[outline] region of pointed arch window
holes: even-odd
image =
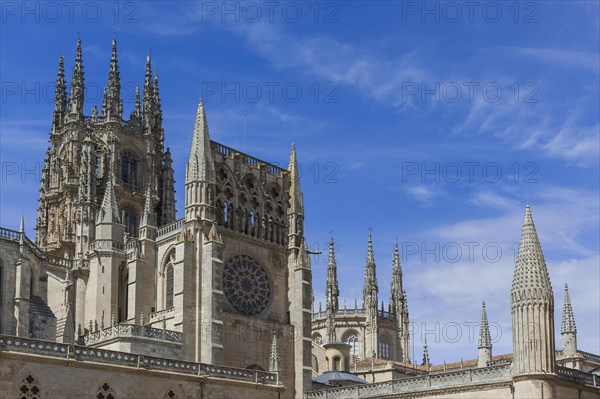
[[[168,264],[166,270],[166,274],[165,278],[166,282],[166,299],[165,303],[166,305],[166,309],[172,308],[174,305],[174,270],[172,264]]]
[[[123,182],[129,185],[135,186],[137,183],[137,161],[131,152],[125,152],[122,157],[122,164],[121,177]]]
[[[351,345],[350,352],[351,355],[358,356],[359,354],[359,341],[356,333],[354,332],[349,332],[351,333],[347,333],[342,341],[350,345]]]
[[[41,399],[41,392],[38,381],[30,374],[22,380],[19,386],[19,390],[18,399]]]
[[[124,220],[123,222],[125,226],[126,231],[129,236],[136,237],[138,236],[138,217],[136,213],[129,209],[127,209],[124,213]]]
[[[387,336],[381,336],[379,339],[379,357],[382,358],[389,358],[389,352],[390,345]]]

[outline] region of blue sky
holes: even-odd
[[[28,234],[33,237],[41,166],[47,145],[58,56],[64,54],[67,80],[72,71],[77,35],[81,36],[87,93],[85,112],[102,102],[99,93],[107,78],[112,36],[117,34],[125,113],[131,112],[135,84],[143,85],[145,58],[148,51],[159,74],[166,141],[173,152],[179,215],[182,216],[184,173],[198,99],[204,96],[212,139],[274,163],[286,166],[291,143],[295,143],[300,161],[306,210],[306,237],[312,249],[326,249],[330,230],[335,234],[341,293],[350,306],[361,297],[368,229],[372,226],[380,294],[387,308],[393,244],[399,240],[411,319],[417,328],[414,356],[420,361],[425,333],[434,363],[476,357],[476,337],[469,337],[470,324],[479,322],[482,299],[486,301],[490,322],[499,329],[493,353],[511,352],[509,296],[514,265],[514,244],[519,238],[525,202],[530,202],[554,288],[558,347],[564,284],[568,282],[577,323],[580,349],[600,353],[599,158],[599,11],[598,2],[474,2],[471,9],[462,2],[282,2],[272,6],[262,2],[88,2],[57,2],[1,2],[1,158],[0,226],[16,229],[23,213]],[[326,257],[312,259],[316,307],[324,297]]]

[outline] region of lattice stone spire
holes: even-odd
[[[561,330],[563,349],[563,356],[575,356],[577,353],[577,348],[576,335],[577,331],[567,283],[565,284],[565,290],[564,303],[562,317]]]
[[[482,304],[482,312],[479,335],[478,348],[478,367],[486,367],[492,359],[492,346],[491,337],[487,315],[485,301]]]
[[[57,128],[61,125],[65,115],[67,108],[67,95],[65,79],[64,66],[64,58],[62,53],[59,58],[59,64],[56,82],[55,95],[54,101],[53,130]]]
[[[295,147],[294,143],[292,145],[288,167],[288,171],[290,175],[290,207],[288,213],[296,213],[303,214],[303,195],[300,186],[300,182],[298,165]]]
[[[567,333],[576,333],[577,331],[573,312],[567,284],[565,284],[565,293],[563,310],[562,317],[561,332],[562,334]]]
[[[376,266],[374,258],[372,236],[369,232],[368,241],[368,250],[365,268],[365,278],[363,292],[363,297],[365,308],[372,307],[376,310],[378,304],[377,293],[378,295],[378,290],[376,274]]]
[[[273,331],[272,338],[272,342],[269,360],[269,372],[280,372],[280,359],[279,346],[277,336],[275,331]]]
[[[151,58],[149,54],[147,58],[145,76],[143,92],[143,98],[142,102],[143,106],[143,120],[145,128],[150,129],[154,124],[154,90],[152,76]]]
[[[151,186],[152,185],[148,184],[145,195],[145,203],[141,221],[140,226],[156,226],[156,214],[153,207],[152,202],[152,191]]]
[[[555,367],[554,318],[554,299],[551,285],[542,250],[532,216],[530,206],[527,204],[523,223],[511,294],[511,305],[513,336],[513,374],[517,375],[537,373],[554,373]]]
[[[490,329],[489,331],[489,325],[486,311],[485,300],[482,305],[482,313],[480,326],[480,330],[478,346],[480,348],[492,348]]]
[[[327,311],[334,314],[338,312],[339,306],[339,290],[337,276],[337,268],[335,256],[335,247],[333,235],[332,234],[330,238],[329,249],[329,257],[327,273],[326,288],[326,293]]]
[[[100,210],[98,214],[98,223],[119,223],[119,211],[116,199],[113,182],[112,175],[109,175],[102,203]]]
[[[401,306],[404,301],[403,287],[402,276],[402,270],[400,260],[398,244],[396,241],[394,248],[392,274],[390,292],[390,305],[392,313],[397,314],[402,312]]]
[[[83,118],[84,92],[84,77],[82,57],[81,39],[78,37],[75,63],[72,74],[69,101],[69,108],[68,113],[73,115],[77,118]]]
[[[107,86],[106,106],[107,108],[104,113],[109,119],[116,118],[121,118],[122,105],[120,95],[121,86],[120,85],[120,77],[117,56],[117,43],[116,38],[113,38],[112,45],[112,51]]]
[[[422,365],[430,367],[431,365],[430,359],[429,356],[427,341],[426,337],[425,335],[424,343],[423,356],[423,360]]]
[[[187,166],[186,177],[186,182],[197,181],[212,181],[214,174],[214,166],[210,146],[209,130],[203,102],[200,98],[198,106],[193,137],[190,154]]]

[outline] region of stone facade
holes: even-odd
[[[299,397],[311,386],[310,339],[312,277],[304,240],[304,209],[295,150],[292,146],[288,170],[278,167],[211,140],[203,101],[199,101],[185,177],[184,219],[176,219],[173,170],[170,150],[164,148],[163,118],[157,74],[153,75],[150,56],[147,60],[143,92],[136,90],[136,102],[128,120],[123,115],[116,40],[114,40],[102,108],[92,107],[90,116],[84,115],[84,81],[82,45],[78,39],[69,95],[66,87],[63,56],[60,56],[50,140],[42,175],[35,245],[22,231],[2,230],[0,262],[2,290],[1,333],[50,340],[100,349],[250,370],[268,370],[273,348],[273,334],[277,335],[277,380],[284,397]],[[14,374],[10,380],[17,385],[22,377]],[[235,383],[219,396],[235,390]],[[38,371],[37,379],[47,377]]]

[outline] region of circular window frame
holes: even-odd
[[[244,255],[237,255],[230,258],[224,263],[222,277],[222,284],[224,297],[226,298],[232,310],[237,313],[246,316],[253,317],[263,315],[269,309],[273,299],[273,287],[272,280],[268,272],[260,263],[250,256]],[[254,264],[262,275],[267,285],[267,299],[259,307],[249,312],[247,307],[242,307],[235,303],[233,297],[235,293],[231,291],[230,285],[226,283],[226,276],[228,272],[228,268],[238,262],[250,262]],[[254,291],[253,295],[257,295],[257,291]]]

